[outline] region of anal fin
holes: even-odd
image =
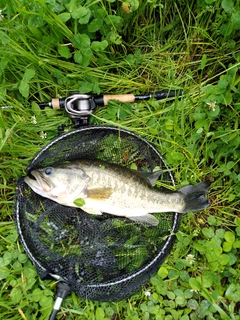
[[[126,217],[134,221],[144,223],[149,224],[153,226],[157,226],[159,224],[159,220],[154,216],[150,214],[145,214],[147,215],[135,216],[130,216]]]

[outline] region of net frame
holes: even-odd
[[[171,218],[171,232],[165,238],[152,259],[139,268],[123,275],[118,275],[111,279],[98,282],[94,281],[84,282],[76,279],[72,280],[71,276],[62,275],[51,267],[39,260],[30,240],[26,236],[23,221],[26,215],[22,206],[25,184],[22,176],[17,183],[17,188],[15,206],[15,217],[17,229],[23,246],[27,254],[42,278],[49,276],[55,279],[64,281],[70,285],[72,289],[79,296],[87,299],[100,301],[119,300],[130,296],[139,290],[157,271],[171,250],[175,241],[175,235],[180,225],[181,214],[176,213],[172,213]],[[44,167],[53,163],[59,163],[66,160],[76,160],[78,152],[68,153],[69,149],[65,146],[71,146],[72,141],[77,141],[76,137],[79,137],[82,147],[86,143],[87,139],[94,136],[96,140],[96,145],[111,135],[134,142],[137,146],[144,146],[147,151],[140,150],[140,153],[145,152],[149,152],[155,160],[149,159],[151,169],[158,161],[165,170],[169,170],[164,161],[162,156],[153,145],[141,137],[130,131],[114,127],[102,126],[88,126],[67,133],[56,138],[43,148],[40,151],[33,159],[26,170],[27,175],[34,169]],[[89,152],[85,158],[94,158],[95,150],[95,143],[93,138],[90,144],[90,149],[85,149]],[[165,179],[169,181],[169,184],[174,185],[174,179],[170,171],[165,172]],[[56,153],[53,161],[51,154],[60,148],[59,147],[64,146],[61,152]]]

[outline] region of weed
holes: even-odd
[[[25,169],[36,153],[57,135],[57,127],[63,123],[69,128],[71,121],[62,110],[40,109],[37,102],[49,101],[53,97],[65,97],[75,92],[98,94],[103,93],[137,93],[166,89],[184,89],[184,96],[158,101],[153,100],[131,104],[114,101],[106,107],[97,108],[89,121],[93,124],[105,124],[117,126],[131,130],[146,138],[159,150],[173,173],[178,186],[196,182],[207,178],[212,181],[210,196],[213,205],[203,212],[184,216],[173,251],[147,286],[127,300],[104,303],[82,300],[73,293],[65,299],[57,319],[144,319],[170,320],[221,319],[239,320],[240,295],[239,291],[240,203],[239,198],[240,186],[239,161],[240,157],[239,106],[240,91],[239,72],[240,65],[239,28],[240,9],[238,0],[208,0],[188,1],[182,0],[154,1],[128,0],[124,1],[104,0],[35,0],[11,0],[0,3],[0,150],[1,154],[0,173],[1,214],[0,231],[0,319],[46,319],[51,311],[56,283],[52,281],[41,281],[19,242],[12,215],[16,181],[19,175],[25,174]]]

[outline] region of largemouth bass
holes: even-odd
[[[149,213],[164,212],[172,212],[185,213],[191,211],[197,211],[206,208],[211,202],[204,196],[208,193],[209,183],[205,182],[201,182],[196,186],[192,185],[188,185],[176,191],[161,191],[153,186],[159,176],[160,172],[151,173],[146,176],[136,171],[118,165],[96,160],[80,160],[54,167],[50,167],[31,171],[32,178],[29,176],[25,177],[25,181],[37,194],[55,201],[60,204],[73,207],[79,207],[79,199],[81,203],[81,209],[88,213],[100,215],[104,212],[110,214],[118,216],[123,216],[133,220],[150,224],[156,226],[159,222],[157,218]]]

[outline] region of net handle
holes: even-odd
[[[65,297],[72,291],[72,287],[68,284],[64,282],[59,282],[57,286],[57,292],[55,302],[52,311],[50,315],[49,320],[53,320],[55,319],[57,314],[60,309],[62,303]]]

